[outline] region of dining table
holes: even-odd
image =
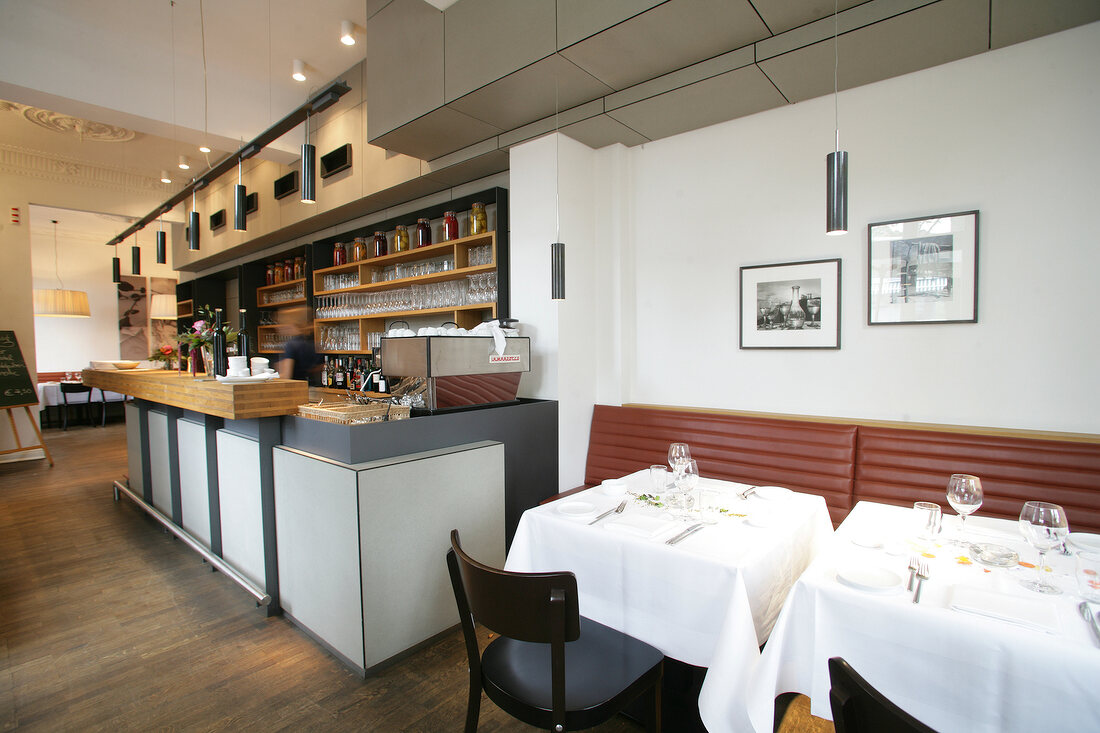
[[[713,523],[701,524],[698,502],[690,511],[669,510],[668,495],[653,488],[647,469],[526,511],[522,516],[506,559],[505,570],[525,572],[572,571],[577,579],[580,614],[653,645],[671,659],[706,669],[698,700],[699,716],[710,733],[744,730],[748,723],[745,709],[732,706],[729,690],[745,688],[791,586],[833,534],[826,503],[821,496],[794,492],[783,487],[758,487],[701,477],[695,493],[713,492],[717,511]],[[701,528],[672,545],[667,542],[699,523]],[[625,501],[624,511],[599,517]],[[752,488],[746,499],[740,493]]]
[[[1081,613],[1072,547],[1047,552],[1048,578],[1062,593],[1045,595],[1023,587],[1021,580],[1037,577],[1038,553],[1027,544],[1016,521],[971,515],[962,527],[957,516],[944,517],[940,533],[923,532],[915,509],[863,501],[856,505],[790,591],[760,659],[744,687],[729,689],[733,706],[747,708],[753,731],[771,732],[775,696],[792,691],[810,696],[810,713],[830,720],[828,658],[841,656],[879,692],[920,721],[938,731],[996,732],[1058,730],[1100,730],[1100,645]],[[924,561],[926,580],[916,579],[910,591],[909,565]]]
[[[38,383],[39,403],[44,407],[52,407],[64,404],[61,394],[60,387],[62,382],[53,381]],[[93,399],[94,390],[86,395],[70,395],[70,402],[74,404],[89,402],[100,402],[100,399]],[[126,400],[126,395],[110,391],[103,391],[103,402],[120,402]],[[79,385],[83,383],[79,380],[65,381],[66,384]]]

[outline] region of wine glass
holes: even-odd
[[[1068,532],[1068,524],[1064,509],[1059,505],[1038,501],[1029,501],[1024,504],[1019,517],[1020,530],[1025,538],[1039,553],[1039,563],[1037,567],[1037,578],[1033,580],[1024,579],[1020,581],[1023,586],[1034,591],[1047,594],[1062,594],[1061,589],[1047,581],[1044,575],[1045,569],[1045,555],[1047,551],[1061,546]]]
[[[976,476],[964,474],[953,474],[949,480],[946,497],[950,505],[960,516],[960,522],[959,537],[962,538],[965,531],[965,518],[978,510],[983,500],[983,492],[980,479]],[[962,539],[956,541],[962,543]]]
[[[670,467],[675,473],[679,473],[681,469],[691,458],[689,446],[685,443],[676,442],[678,443],[671,443],[668,450],[668,462]]]
[[[699,477],[697,462],[689,458],[676,473],[675,483],[678,490],[677,505],[683,511],[681,518],[685,520],[689,519],[689,513],[694,503],[694,490],[698,483]]]

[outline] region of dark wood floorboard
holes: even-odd
[[[461,731],[465,713],[467,678],[464,647],[458,631],[363,681],[283,618],[267,618],[251,599],[127,500],[112,501],[111,482],[126,472],[125,425],[47,430],[44,437],[57,465],[51,469],[45,461],[0,464],[0,731],[240,731]],[[518,723],[483,698],[480,732],[534,730]],[[783,726],[787,730],[831,730],[831,726],[802,712],[797,701]],[[630,720],[619,718],[592,730],[610,733],[643,730]]]

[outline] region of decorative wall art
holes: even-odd
[[[799,348],[840,349],[840,283],[841,261],[834,259],[740,267],[740,349],[794,349]]]
[[[868,284],[868,325],[939,323],[977,323],[978,273],[978,211],[964,212],[868,224]]]
[[[145,277],[122,276],[118,287],[118,302],[120,353],[120,359],[141,360],[149,356],[148,343],[148,303]]]

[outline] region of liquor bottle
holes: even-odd
[[[238,348],[237,352],[238,356],[244,356],[247,360],[252,356],[251,348],[249,336],[247,331],[246,316],[246,309],[239,309],[239,323]]]
[[[213,368],[215,374],[224,376],[227,371],[226,342],[223,329],[222,308],[215,308],[215,322],[212,347],[214,367]]]
[[[320,385],[323,387],[329,387],[329,377],[330,371],[329,358],[326,354],[323,358],[323,362],[320,379]]]
[[[336,370],[334,384],[335,389],[344,389],[346,384],[346,372],[345,372],[342,359],[338,358],[336,360]]]

